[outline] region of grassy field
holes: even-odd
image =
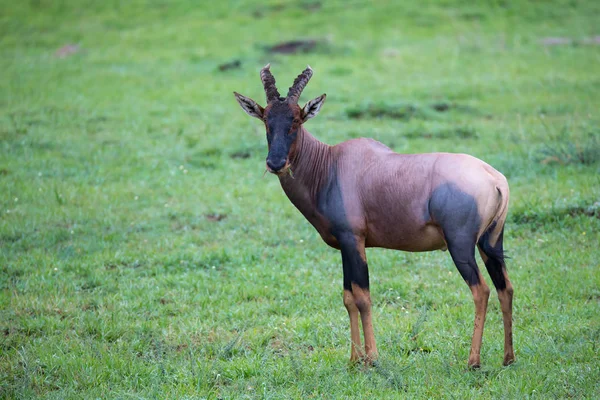
[[[469,1],[377,2],[303,0],[255,2],[2,0],[0,10],[0,398],[80,399],[85,398],[161,399],[246,398],[600,398],[600,382],[600,46],[597,1],[492,2],[484,6]],[[377,368],[349,367],[350,339],[348,317],[342,302],[342,271],[339,253],[327,247],[285,196],[275,176],[263,176],[266,147],[263,125],[244,114],[231,94],[234,90],[265,103],[258,70],[269,61],[283,93],[307,63],[316,71],[300,103],[327,92],[327,101],[319,116],[307,124],[308,131],[329,144],[360,136],[373,137],[399,152],[464,151],[487,161],[506,175],[512,190],[505,242],[515,294],[514,313],[516,364],[501,367],[503,338],[500,308],[494,293],[491,297],[479,371],[466,370],[474,313],[471,295],[446,253],[408,253],[369,249],[375,330],[381,359]],[[269,48],[290,40],[307,40],[303,51],[292,54],[273,53]]]

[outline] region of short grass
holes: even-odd
[[[0,9],[0,398],[103,398],[600,398],[600,248],[600,77],[600,47],[597,43],[600,3],[593,1],[517,2],[424,1],[406,5],[399,2],[286,1],[248,2],[5,0]],[[491,296],[480,371],[466,370],[473,316],[471,295],[445,252],[411,254],[374,249],[369,251],[376,334],[381,355],[380,365],[371,369],[349,367],[349,326],[341,298],[342,272],[339,254],[328,248],[284,196],[275,177],[263,176],[266,151],[264,128],[241,112],[231,93],[235,90],[263,102],[258,69],[269,61],[283,92],[307,63],[316,71],[302,100],[328,93],[327,104],[307,128],[326,143],[362,136],[373,137],[401,152],[468,152],[493,164],[509,178],[512,199],[506,235],[510,274],[516,290],[514,317],[517,364],[502,368],[502,327],[498,302]],[[267,49],[281,42],[299,39],[317,41],[299,54],[270,54]],[[241,67],[222,70],[218,66],[237,61]]]

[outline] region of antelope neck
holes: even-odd
[[[332,161],[331,147],[312,136],[303,126],[299,129],[297,141],[290,156],[290,164],[292,176],[286,174],[279,177],[282,187],[288,196],[295,192],[302,191],[305,196],[307,195],[311,200],[315,199],[320,187],[325,183],[331,171]]]

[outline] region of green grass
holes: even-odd
[[[600,47],[583,40],[598,34],[599,3],[594,1],[494,2],[479,5],[464,1],[424,2],[402,5],[389,1],[372,3],[331,1],[207,2],[33,0],[0,4],[0,398],[160,398],[600,398],[600,250],[600,163],[599,159]],[[245,115],[232,96],[234,90],[265,103],[257,71],[269,61],[282,92],[308,63],[316,71],[301,101],[327,93],[329,98],[319,116],[306,125],[310,132],[329,144],[360,136],[373,137],[401,152],[468,152],[494,165],[510,179],[511,204],[505,240],[515,295],[514,313],[516,364],[502,368],[502,325],[498,301],[491,297],[479,371],[466,370],[474,312],[470,293],[446,253],[408,253],[369,249],[375,329],[381,359],[378,368],[366,369],[349,367],[349,326],[342,300],[342,271],[339,253],[328,248],[286,198],[274,176],[263,176],[266,145],[263,126]],[[270,54],[265,50],[283,40],[314,39],[320,44],[309,52],[292,55]],[[541,43],[545,37],[567,37],[576,44],[549,46]],[[66,44],[78,44],[78,51],[61,59],[55,52]],[[239,60],[242,68],[220,71],[218,65]]]

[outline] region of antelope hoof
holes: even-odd
[[[352,354],[349,360],[349,364],[351,365],[355,365],[359,363],[360,359],[361,358],[357,356],[359,355],[353,354]]]
[[[480,357],[471,357],[473,358],[469,358],[468,365],[468,369],[473,370],[480,369],[481,365],[480,361]]]
[[[366,367],[373,367],[377,365],[378,355],[379,354],[376,353],[368,355],[364,357],[363,356],[363,361]]]
[[[510,354],[512,355],[507,355],[504,357],[503,366],[508,366],[512,364],[516,361],[514,355],[515,354]]]

